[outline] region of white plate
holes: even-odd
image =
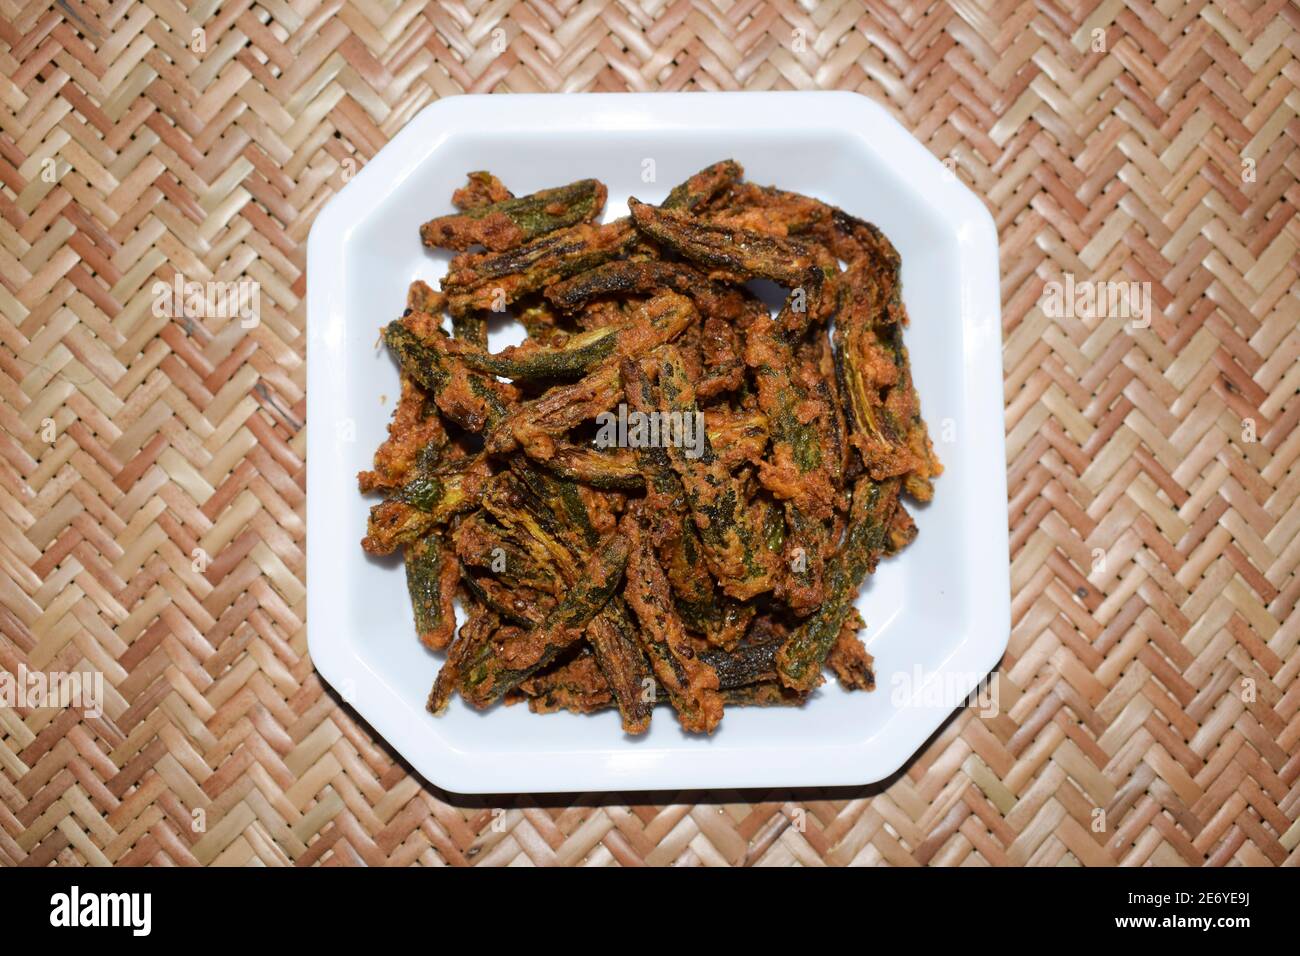
[[[863,784],[890,775],[912,755],[996,663],[1008,642],[1010,611],[997,238],[991,216],[971,193],[880,107],[855,93],[783,93],[515,95],[461,96],[438,101],[418,114],[317,216],[308,244],[308,640],[315,666],[358,712],[431,783],[461,793],[838,785]],[[673,185],[704,166],[729,156],[741,162],[749,179],[822,198],[880,226],[902,254],[904,298],[912,323],[906,335],[926,419],[946,469],[930,507],[914,509],[920,537],[897,558],[883,561],[857,602],[869,626],[863,636],[876,660],[878,690],[845,694],[832,678],[800,709],[731,708],[711,739],[685,736],[668,710],[658,708],[651,732],[638,740],[624,736],[615,714],[536,716],[520,705],[477,712],[458,701],[440,718],[423,708],[441,659],[417,643],[400,562],[369,559],[359,547],[370,502],[358,495],[355,478],[384,436],[399,384],[395,364],[376,343],[380,327],[402,312],[408,283],[419,277],[436,286],[449,257],[422,248],[417,227],[428,218],[451,211],[450,195],[470,170],[490,169],[518,194],[588,176],[610,187],[606,219],[625,213],[628,196],[658,203]]]

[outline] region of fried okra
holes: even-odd
[[[726,159],[689,176],[656,205],[630,199],[628,216],[600,223],[609,190],[593,177],[516,197],[492,172],[473,171],[450,198],[455,212],[432,217],[419,230],[423,244],[456,252],[439,289],[417,279],[406,292],[405,311],[384,325],[381,340],[400,370],[400,392],[386,436],[358,481],[361,492],[376,494],[362,546],[373,555],[402,551],[416,637],[445,656],[427,706],[440,713],[457,694],[475,708],[524,702],[533,713],[615,711],[625,734],[645,733],[658,703],[668,706],[684,732],[712,734],[729,706],[805,706],[829,671],[847,691],[875,688],[874,662],[858,635],[866,625],[854,604],[865,577],[913,541],[919,529],[902,500],[929,501],[942,468],[928,436],[907,353],[899,255],[878,228],[818,199],[744,181],[741,165]],[[501,319],[518,321],[525,335],[520,344],[490,349],[488,331]],[[782,287],[785,303],[772,310],[756,292],[755,279]]]

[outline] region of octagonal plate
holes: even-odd
[[[424,109],[351,180],[316,218],[308,244],[308,639],[313,662],[328,682],[431,783],[461,793],[844,785],[872,782],[896,771],[980,683],[1007,646],[1010,616],[997,236],[990,215],[973,195],[878,105],[854,93],[790,93],[499,95],[446,98]],[[416,639],[400,561],[369,558],[360,549],[368,507],[354,481],[383,437],[398,390],[397,367],[378,344],[379,328],[403,310],[407,285],[418,277],[437,285],[450,257],[421,247],[417,227],[428,218],[451,211],[450,195],[470,170],[490,169],[518,194],[591,176],[609,184],[608,219],[624,213],[629,195],[657,203],[672,185],[704,166],[729,156],[743,163],[748,180],[818,196],[880,226],[901,252],[904,298],[912,322],[906,334],[924,412],[945,467],[932,505],[913,509],[921,534],[898,558],[885,560],[858,598],[879,683],[874,693],[845,693],[830,679],[803,708],[731,709],[712,738],[687,737],[662,707],[649,734],[636,740],[621,734],[616,714],[538,716],[519,706],[475,712],[458,700],[439,718],[423,708],[442,657],[425,651]]]

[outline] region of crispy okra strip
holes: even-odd
[[[475,706],[484,707],[499,699],[507,692],[548,664],[581,637],[587,625],[603,608],[621,581],[628,558],[629,541],[620,533],[610,533],[592,553],[568,593],[540,625],[509,641],[488,644],[463,670],[460,684],[462,695]]]
[[[850,442],[856,448],[868,473],[878,480],[898,475],[905,475],[904,490],[919,501],[928,501],[932,495],[930,480],[943,471],[926,431],[902,338],[901,323],[889,319],[890,306],[879,273],[865,260],[851,264],[845,275],[845,300],[835,331],[836,365],[849,426]]]
[[[465,569],[478,569],[512,588],[533,590],[560,596],[565,586],[549,559],[550,552],[532,540],[520,541],[490,517],[486,511],[480,510],[463,518],[452,533],[456,555]]]
[[[708,202],[715,196],[740,179],[743,175],[743,167],[734,160],[728,159],[708,166],[673,188],[660,207],[666,209],[691,211]]]
[[[426,246],[448,248],[462,251],[478,244],[499,253],[548,233],[594,219],[603,208],[607,193],[606,186],[593,179],[585,179],[563,186],[544,190],[521,197],[514,197],[430,220],[420,227],[421,239]]]
[[[687,263],[618,259],[588,270],[547,288],[546,296],[556,307],[566,312],[575,312],[590,302],[612,296],[658,294],[666,289],[690,297],[701,315],[723,323],[728,327],[745,327],[760,312],[765,312],[761,302],[740,289],[710,280],[700,271]]]
[[[767,417],[771,434],[771,451],[759,464],[759,482],[783,502],[786,520],[783,561],[786,568],[778,594],[786,599],[798,615],[808,614],[822,602],[823,569],[829,548],[829,529],[826,523],[831,517],[837,500],[834,476],[839,472],[840,450],[825,447],[824,421],[835,412],[810,386],[817,387],[817,366],[798,358],[781,329],[779,320],[767,318],[756,321],[748,333],[745,358],[756,379],[759,405]]]
[[[752,603],[736,601],[728,597],[709,594],[709,601],[689,600],[678,597],[676,607],[685,625],[691,630],[703,636],[711,646],[726,650],[734,648],[743,637],[757,610]]]
[[[612,691],[593,653],[585,649],[571,659],[521,682],[519,689],[528,696],[529,709],[535,713],[543,714],[566,710],[576,713],[592,713],[607,709],[615,703]]]
[[[467,620],[453,639],[446,659],[436,678],[426,705],[428,711],[438,715],[445,710],[460,682],[462,672],[466,665],[481,653],[483,648],[490,645],[491,638],[500,626],[500,618],[491,610],[480,603],[470,603]]]
[[[362,548],[369,553],[379,555],[391,553],[398,546],[416,540],[438,525],[445,523],[455,515],[472,510],[476,506],[490,470],[481,455],[466,459],[439,463],[430,470],[417,472],[393,495],[370,509],[366,536],[362,540]]]
[[[625,597],[640,623],[639,637],[660,685],[664,688],[683,728],[690,732],[711,733],[722,718],[723,706],[716,673],[696,655],[673,605],[669,586],[638,515],[630,510],[619,524],[630,544]]]
[[[562,517],[545,502],[538,498],[518,476],[508,471],[497,474],[487,485],[482,498],[483,508],[540,564],[554,565],[558,574],[567,582],[576,578],[578,565],[568,540],[569,534],[562,525]]]
[[[372,470],[358,473],[359,489],[364,493],[376,490],[393,491],[400,487],[420,463],[436,459],[449,441],[445,428],[426,392],[408,374],[402,373],[399,398],[387,430],[387,437],[375,452]]]
[[[506,418],[506,401],[513,397],[512,388],[468,368],[441,346],[446,337],[439,331],[414,328],[412,321],[418,313],[386,325],[383,333],[385,343],[398,359],[400,367],[430,394],[441,411],[462,427],[475,432],[493,429]]]
[[[413,312],[418,312],[436,316],[442,312],[446,303],[446,297],[441,293],[435,290],[422,280],[415,280],[409,285],[407,299],[407,309]]]
[[[645,481],[634,456],[630,450],[617,448],[603,450],[557,442],[549,457],[539,461],[542,466],[557,475],[600,489],[635,490],[645,487]]]
[[[554,531],[558,539],[575,555],[584,554],[597,545],[602,536],[594,520],[581,486],[575,482],[561,478],[537,467],[527,458],[516,454],[510,460],[510,470],[535,499],[534,513],[540,513],[542,509],[555,519]]]
[[[628,206],[637,229],[692,261],[743,279],[764,278],[788,288],[807,287],[810,283],[819,283],[823,274],[816,255],[809,246],[797,240],[783,239],[750,230],[720,227],[678,211],[660,209],[631,198]]]
[[[497,253],[463,254],[453,259],[448,274],[442,279],[442,287],[449,297],[449,309],[453,315],[470,310],[499,310],[522,296],[623,255],[639,238],[628,220],[621,219],[604,225],[582,223],[544,235],[514,249]]]
[[[440,347],[470,368],[483,373],[523,381],[536,381],[581,376],[611,356],[634,354],[675,338],[694,323],[698,314],[688,298],[670,292],[663,292],[635,308],[628,323],[619,327],[605,326],[572,336],[559,346],[548,346],[531,343],[509,347],[496,354],[491,354],[447,340]]]
[[[502,620],[521,627],[528,628],[539,625],[553,608],[556,602],[549,594],[526,587],[512,587],[487,575],[475,575],[462,563],[461,570],[461,581],[472,606],[485,606]]]
[[[455,340],[467,343],[483,350],[488,348],[488,322],[484,312],[468,311],[452,316],[453,335]]]
[[[615,596],[587,626],[585,635],[618,709],[624,732],[635,735],[646,732],[650,724],[654,698],[651,671],[637,637],[636,630],[621,599]]]
[[[865,625],[857,608],[852,608],[843,623],[835,642],[827,656],[826,664],[846,690],[873,690],[875,686],[874,660],[856,633]]]
[[[501,454],[522,446],[534,459],[545,460],[553,454],[557,444],[556,439],[578,425],[615,406],[623,395],[618,359],[610,359],[598,366],[577,382],[553,387],[540,397],[523,403],[511,409],[503,425],[487,437],[488,451]]]
[[[572,378],[580,376],[613,353],[619,341],[619,330],[610,326],[571,336],[562,345],[549,346],[528,342],[520,346],[511,346],[495,354],[473,349],[455,349],[454,353],[469,367],[481,372],[519,381],[541,381],[560,378]]]
[[[702,214],[715,224],[741,227],[778,236],[800,235],[829,224],[835,208],[817,200],[800,194],[754,184],[737,182],[730,185],[701,210]]]
[[[669,460],[681,479],[691,517],[700,533],[705,560],[725,593],[738,600],[745,600],[772,589],[773,569],[770,553],[764,548],[749,521],[745,507],[747,499],[743,486],[731,476],[709,442],[706,431],[701,455],[695,458],[688,457],[682,447],[668,448]],[[658,384],[661,409],[685,416],[699,414],[693,388],[677,350],[669,345],[658,362]]]
[[[784,641],[776,639],[738,647],[732,650],[712,649],[701,652],[700,658],[714,669],[722,689],[731,689],[755,683],[773,681],[776,677],[775,656]]]
[[[879,483],[864,475],[855,483],[851,516],[840,548],[827,565],[824,603],[811,617],[791,633],[777,654],[778,676],[784,685],[798,691],[810,691],[819,683],[825,659],[837,639],[865,576],[874,570],[878,559],[885,550],[890,525],[897,502],[900,482],[896,477]]]
[[[452,637],[455,627],[453,599],[460,572],[453,551],[440,533],[435,531],[408,545],[404,550],[404,561],[408,590],[411,599],[417,633],[422,643],[431,649],[440,650],[446,648]]]
[[[467,211],[489,205],[513,198],[513,193],[493,174],[487,171],[472,171],[467,176],[467,184],[453,192],[452,203],[458,210]]]

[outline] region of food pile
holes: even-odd
[[[904,346],[898,254],[876,227],[813,198],[744,182],[739,164],[724,160],[697,173],[656,206],[630,199],[630,216],[599,225],[607,188],[591,179],[517,198],[492,174],[476,171],[452,197],[458,211],[421,227],[424,244],[456,250],[440,292],[417,280],[410,289],[406,312],[383,329],[383,340],[401,367],[401,392],[387,436],[358,483],[384,500],[371,508],[364,550],[381,556],[402,548],[417,630],[425,646],[449,651],[429,698],[429,710],[440,712],[457,692],[474,707],[525,700],[535,712],[617,710],[626,733],[644,733],[656,702],[668,702],[685,731],[710,733],[728,705],[799,705],[822,681],[826,667],[849,689],[873,688],[872,659],[856,635],[864,623],[852,605],[866,574],[914,538],[917,530],[901,499],[928,501],[941,468],[928,439]],[[488,351],[488,324],[513,317],[528,333],[522,345]],[[785,302],[775,316],[754,290],[756,279],[784,288]],[[468,616],[456,631],[453,599]]]

